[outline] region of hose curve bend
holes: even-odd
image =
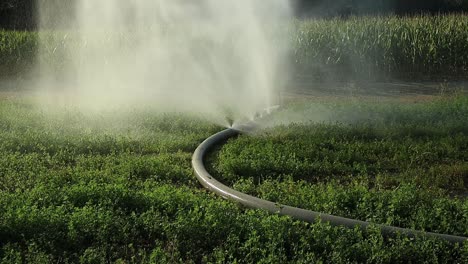
[[[317,212],[280,204],[265,200],[245,194],[230,188],[216,180],[209,174],[204,165],[204,159],[208,151],[214,147],[226,141],[226,140],[239,134],[240,132],[234,129],[227,129],[213,135],[201,143],[195,151],[192,158],[192,164],[196,177],[203,186],[209,190],[225,198],[239,203],[249,208],[266,210],[274,214],[290,216],[296,219],[312,223],[319,221],[327,222],[335,226],[344,226],[350,228],[358,227],[364,231],[371,225],[379,227],[384,236],[394,235],[398,233],[412,237],[419,236],[426,236],[445,240],[452,243],[461,243],[468,241],[467,237],[458,236],[428,232],[419,231],[391,226],[372,224],[369,222],[346,218]]]

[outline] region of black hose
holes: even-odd
[[[394,235],[398,233],[411,237],[420,236],[424,236],[442,239],[452,243],[461,243],[468,241],[467,237],[458,236],[428,232],[419,231],[403,228],[374,224],[364,221],[335,216],[280,204],[265,200],[242,193],[232,189],[224,185],[215,179],[209,174],[204,165],[204,159],[208,151],[214,147],[226,141],[226,140],[239,134],[239,131],[234,129],[227,129],[210,137],[201,143],[195,151],[192,158],[192,165],[196,176],[201,184],[209,190],[227,199],[232,200],[252,209],[263,209],[275,214],[291,216],[296,219],[312,223],[319,221],[327,222],[335,226],[344,226],[350,228],[358,227],[364,231],[371,225],[379,227],[383,235],[387,236]]]

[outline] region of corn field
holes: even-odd
[[[35,60],[38,41],[38,34],[36,33],[17,31],[4,31],[0,30],[0,77],[5,76],[9,76],[22,75],[31,70]]]
[[[296,21],[292,40],[294,55],[294,64],[297,73],[318,78],[389,78],[393,77],[407,79],[436,79],[444,77],[452,77],[463,78],[468,76],[468,16],[464,15],[401,17],[392,16],[386,17],[353,17],[349,19],[318,20]]]
[[[348,19],[340,19],[294,20],[290,29],[291,51],[291,67],[293,75],[298,79],[305,78],[315,81],[364,80],[384,80],[388,79],[417,80],[468,80],[468,15],[459,15],[441,15],[433,16],[427,15],[412,17],[382,16],[378,17],[352,17]],[[30,69],[36,57],[39,33],[35,32],[0,31],[0,76],[22,75]],[[47,33],[45,51],[49,50],[51,54],[42,54],[59,69],[65,58],[59,56],[67,45],[81,45],[73,42],[72,34],[64,32]],[[119,36],[132,40],[130,32],[128,36]],[[112,43],[119,42],[111,39],[105,38]]]

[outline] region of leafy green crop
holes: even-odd
[[[334,106],[336,116],[330,117],[333,122],[285,125],[268,129],[254,136],[242,136],[231,140],[221,148],[213,160],[212,170],[220,179],[244,192],[276,202],[357,219],[378,223],[458,235],[468,236],[468,105],[468,96],[459,96],[451,99],[440,99],[425,103],[408,104],[342,103],[340,107]],[[290,110],[286,109],[283,113],[278,113],[276,118],[284,116],[286,121]],[[305,111],[312,106],[304,105]]]
[[[255,262],[272,263],[340,263],[359,262],[382,263],[407,262],[467,262],[468,244],[456,246],[420,237],[412,239],[402,237],[384,238],[375,227],[365,233],[359,230],[331,226],[325,223],[308,224],[259,211],[243,209],[202,189],[192,174],[190,162],[192,152],[202,140],[221,129],[197,117],[178,114],[160,114],[149,111],[123,111],[114,113],[86,114],[66,109],[59,113],[48,113],[23,100],[2,98],[0,106],[0,259],[2,263],[40,263],[61,262],[100,263],[107,262],[130,263],[222,263],[226,262],[249,263]],[[226,174],[236,188],[270,199],[310,208],[373,221],[455,234],[466,234],[467,208],[466,197],[452,198],[449,193],[466,191],[466,183],[443,179],[442,174],[457,179],[466,172],[466,122],[456,126],[466,113],[466,97],[415,105],[360,105],[362,116],[371,109],[382,122],[347,125],[298,125],[271,130],[264,135],[251,137],[243,136],[228,143],[213,161],[217,170]],[[429,156],[413,161],[421,165],[420,171],[411,171],[410,161],[395,154],[419,157],[415,151],[424,151],[428,142],[447,159],[438,161],[439,156]],[[405,122],[428,130],[423,138],[398,129],[404,117],[409,118]],[[311,162],[315,154],[333,157],[340,166],[334,168],[326,163],[306,163],[306,155]],[[385,157],[384,153],[394,153],[388,164],[372,163],[372,156]],[[357,105],[335,104],[334,109],[358,109]],[[329,139],[318,151],[309,149],[325,138]],[[371,147],[372,142],[386,146],[390,149]],[[346,149],[360,149],[358,157]],[[312,167],[322,172],[316,179]],[[394,123],[387,128],[382,125],[390,120]],[[404,135],[406,139],[400,143],[397,139]],[[393,168],[393,160],[402,166]],[[426,180],[425,174],[438,181]],[[430,118],[441,115],[438,122]]]

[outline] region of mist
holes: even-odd
[[[37,67],[39,79],[37,83],[39,92],[42,96],[41,103],[46,106],[72,106],[88,111],[95,111],[147,107],[166,112],[174,111],[204,114],[214,122],[225,125],[229,119],[236,120],[251,119],[259,112],[277,103],[278,92],[289,78],[286,64],[288,51],[287,25],[290,21],[292,12],[288,1],[278,0],[255,1],[247,0],[204,0],[194,1],[172,0],[138,0],[126,1],[104,0],[79,0],[75,1],[39,1],[40,45]]]

